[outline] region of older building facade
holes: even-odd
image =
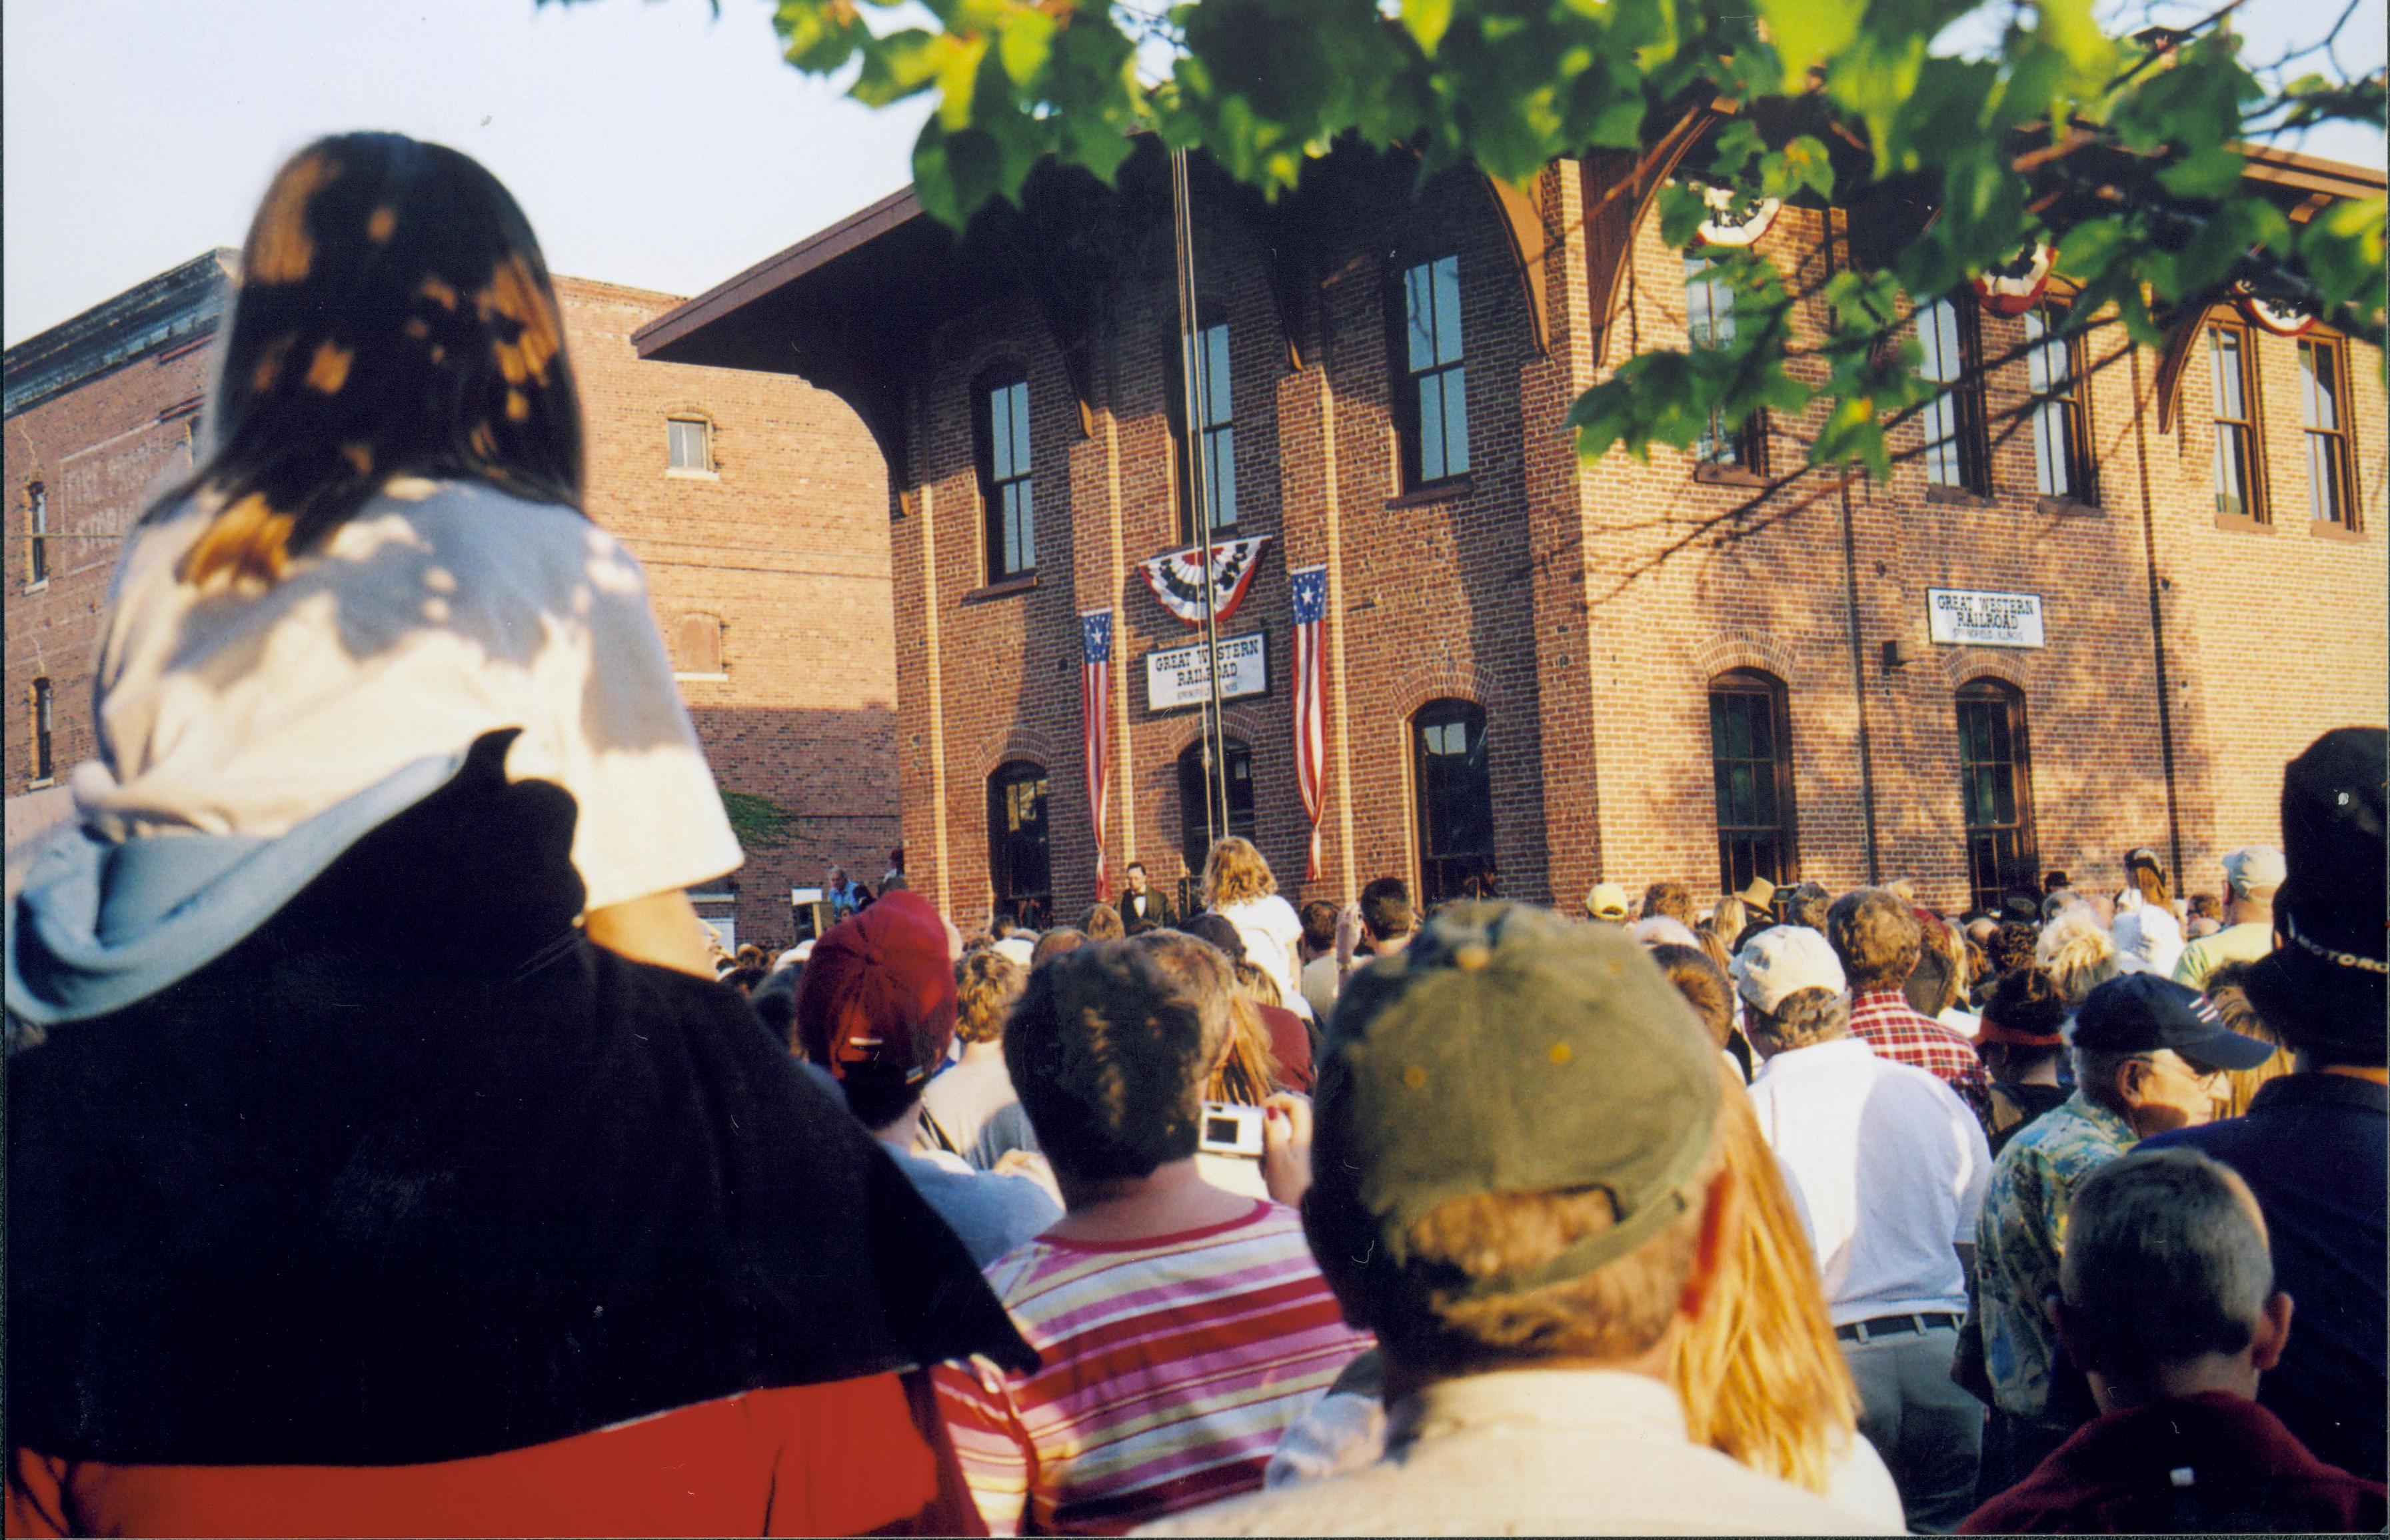
[[[2065,291],[2016,316],[1961,301],[1917,317],[1931,359],[1997,364],[1896,430],[1889,481],[1798,476],[1816,422],[1779,419],[1700,453],[1580,461],[1563,420],[1572,399],[1638,347],[1696,340],[1732,303],[1658,238],[1649,184],[1611,195],[1625,166],[1556,163],[1525,197],[1458,174],[1412,194],[1407,172],[1331,162],[1275,209],[1200,173],[1195,195],[1206,456],[1234,496],[1220,535],[1268,540],[1224,638],[1258,636],[1266,682],[1226,703],[1231,827],[1254,835],[1288,891],[1343,898],[1375,875],[1403,875],[1433,898],[1489,882],[1510,895],[1574,905],[1592,881],[1911,879],[1930,900],[1961,908],[2055,867],[2110,884],[2127,848],[2152,845],[2192,888],[2213,888],[2220,852],[2274,836],[2281,764],[2323,728],[2384,720],[2384,411],[2378,358],[2320,329],[2277,336],[2235,305],[2180,318],[2162,353],[2128,347],[2116,328],[2036,348]],[[889,459],[905,828],[915,878],[964,924],[1003,906],[1067,916],[1097,895],[1099,827],[1107,874],[1137,859],[1166,882],[1202,847],[1200,712],[1149,683],[1149,664],[1197,639],[1143,581],[1140,563],[1191,544],[1169,212],[1152,156],[1136,159],[1113,193],[1058,178],[954,238],[899,194],[724,284],[638,334],[645,356],[801,373],[856,405]],[[1315,828],[1298,783],[1293,572],[1323,579],[1318,875],[1304,880]],[[1853,258],[1843,215],[1784,209],[1758,242],[1764,255],[1805,279]],[[2271,155],[2251,169],[2294,208],[2379,190],[2380,173]],[[1087,615],[1110,617],[1109,676],[1084,673]]]
[[[628,343],[631,331],[678,304],[677,297],[565,276],[555,280],[583,398],[587,441],[587,513],[639,555],[680,687],[748,853],[746,866],[700,898],[700,910],[744,937],[786,941],[790,887],[816,884],[834,861],[876,884],[900,838],[893,764],[895,719],[884,471],[867,431],[837,400],[793,379],[639,361]],[[220,250],[8,350],[6,417],[11,565],[6,596],[9,712],[5,743],[12,832],[61,811],[65,773],[93,754],[90,684],[109,582],[124,533],[160,489],[189,471],[209,355],[238,254]]]

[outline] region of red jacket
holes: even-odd
[[[731,1535],[986,1533],[966,1492],[923,1376],[910,1373],[751,1392],[543,1444],[470,1458],[385,1467],[137,1465],[64,1459],[20,1448],[11,1451],[6,1475],[6,1536],[91,1534],[257,1535]]]
[[[2381,1531],[2386,1521],[2384,1486],[2317,1460],[2268,1409],[2227,1392],[2208,1392],[2112,1412],[2080,1428],[2021,1483],[1979,1508],[1960,1525],[1960,1534],[2134,1533]]]

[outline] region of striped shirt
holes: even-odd
[[[983,1359],[936,1369],[938,1394],[971,1494],[993,1535],[1040,1533],[1118,1534],[1153,1519],[1260,1488],[1267,1461],[1285,1429],[1317,1399],[1371,1339],[1348,1327],[1308,1251],[1295,1210],[1259,1200],[1246,1217],[1199,1229],[1115,1244],[1034,1238],[987,1267],[987,1278],[1045,1364],[1034,1376],[1009,1375]]]

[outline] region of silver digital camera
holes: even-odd
[[[1258,1160],[1264,1152],[1264,1111],[1262,1108],[1205,1100],[1201,1107],[1199,1150],[1206,1154]]]

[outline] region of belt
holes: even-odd
[[[1950,1313],[1906,1313],[1886,1315],[1836,1327],[1835,1335],[1838,1340],[1866,1343],[1875,1337],[1897,1334],[1921,1335],[1934,1328],[1956,1328],[1962,1323],[1961,1315]]]

